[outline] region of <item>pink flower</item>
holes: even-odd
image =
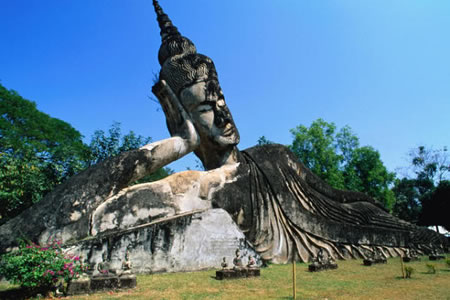
[[[79,256],[76,256],[72,259],[75,261],[79,261],[80,260]]]

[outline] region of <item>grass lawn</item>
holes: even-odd
[[[421,299],[450,299],[450,269],[443,260],[430,262],[427,257],[422,257],[422,261],[406,263],[405,266],[409,266],[415,269],[411,279],[402,279],[400,258],[389,259],[387,264],[381,264],[368,267],[362,265],[362,260],[356,260],[338,261],[339,269],[311,273],[307,271],[307,264],[297,263],[296,268],[297,272],[297,299]],[[292,265],[271,265],[267,268],[261,269],[261,277],[257,278],[228,280],[220,281],[215,279],[215,270],[187,273],[171,273],[147,275],[138,275],[138,285],[136,289],[114,292],[99,293],[86,296],[67,297],[63,299],[212,299],[292,299]],[[428,274],[427,264],[435,265],[436,274]],[[6,290],[12,287],[1,283],[0,290]]]

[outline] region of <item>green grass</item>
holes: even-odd
[[[297,299],[422,299],[445,299],[450,300],[450,269],[443,260],[433,262],[436,268],[436,274],[429,274],[426,264],[430,262],[426,257],[422,257],[422,261],[405,263],[405,266],[410,266],[416,270],[411,279],[402,279],[400,258],[389,259],[387,264],[374,265],[370,267],[363,266],[361,260],[338,261],[339,269],[313,273],[307,272],[307,264],[296,264],[297,276]],[[187,299],[292,299],[292,265],[272,265],[261,270],[261,277],[256,278],[228,280],[222,281],[214,279],[215,270],[187,273],[173,273],[146,275],[138,275],[138,285],[136,289],[116,292],[99,293],[86,296],[67,297],[66,299]],[[7,290],[10,286],[0,285],[0,290]]]

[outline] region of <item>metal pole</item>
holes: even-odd
[[[405,278],[405,271],[404,267],[403,258],[401,254],[398,256],[400,256],[401,264],[402,273],[402,277]]]
[[[296,298],[296,272],[295,255],[295,251],[293,257],[292,262],[292,266],[293,282],[293,299],[295,300]]]

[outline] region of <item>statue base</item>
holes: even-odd
[[[338,267],[339,266],[335,263],[331,263],[323,264],[312,263],[314,264],[310,264],[308,267],[309,272],[314,272],[326,270],[331,269],[337,269]]]
[[[90,291],[90,282],[91,282],[90,278],[83,278],[81,279],[77,279],[73,280],[68,284],[67,289],[67,294],[70,295],[88,294]]]
[[[381,263],[385,264],[387,263],[387,259],[385,258],[378,258],[376,259],[365,259],[363,260],[363,264],[366,266],[371,266],[373,264],[381,264]]]
[[[238,269],[225,269],[217,271],[216,272],[216,279],[220,280],[227,279],[243,278],[252,277],[259,277],[260,275],[260,269],[258,268],[240,268]]]
[[[120,285],[119,282],[120,282],[118,277],[116,276],[99,276],[91,278],[91,291],[110,290],[119,289]]]
[[[445,259],[445,256],[441,255],[430,255],[429,258],[429,260],[434,260],[432,261],[436,260]]]
[[[402,260],[403,258],[403,262],[419,261],[420,261],[420,257],[403,257]]]
[[[98,291],[102,291],[122,289],[130,289],[135,288],[137,284],[136,280],[136,276],[133,274],[125,274],[127,275],[118,276],[114,275],[98,276],[93,277],[74,280],[69,283],[67,290],[67,295],[71,295],[88,294],[93,293]]]
[[[136,287],[137,285],[136,276],[133,274],[129,274],[125,275],[121,275],[119,278],[120,286],[121,289],[131,289]]]

